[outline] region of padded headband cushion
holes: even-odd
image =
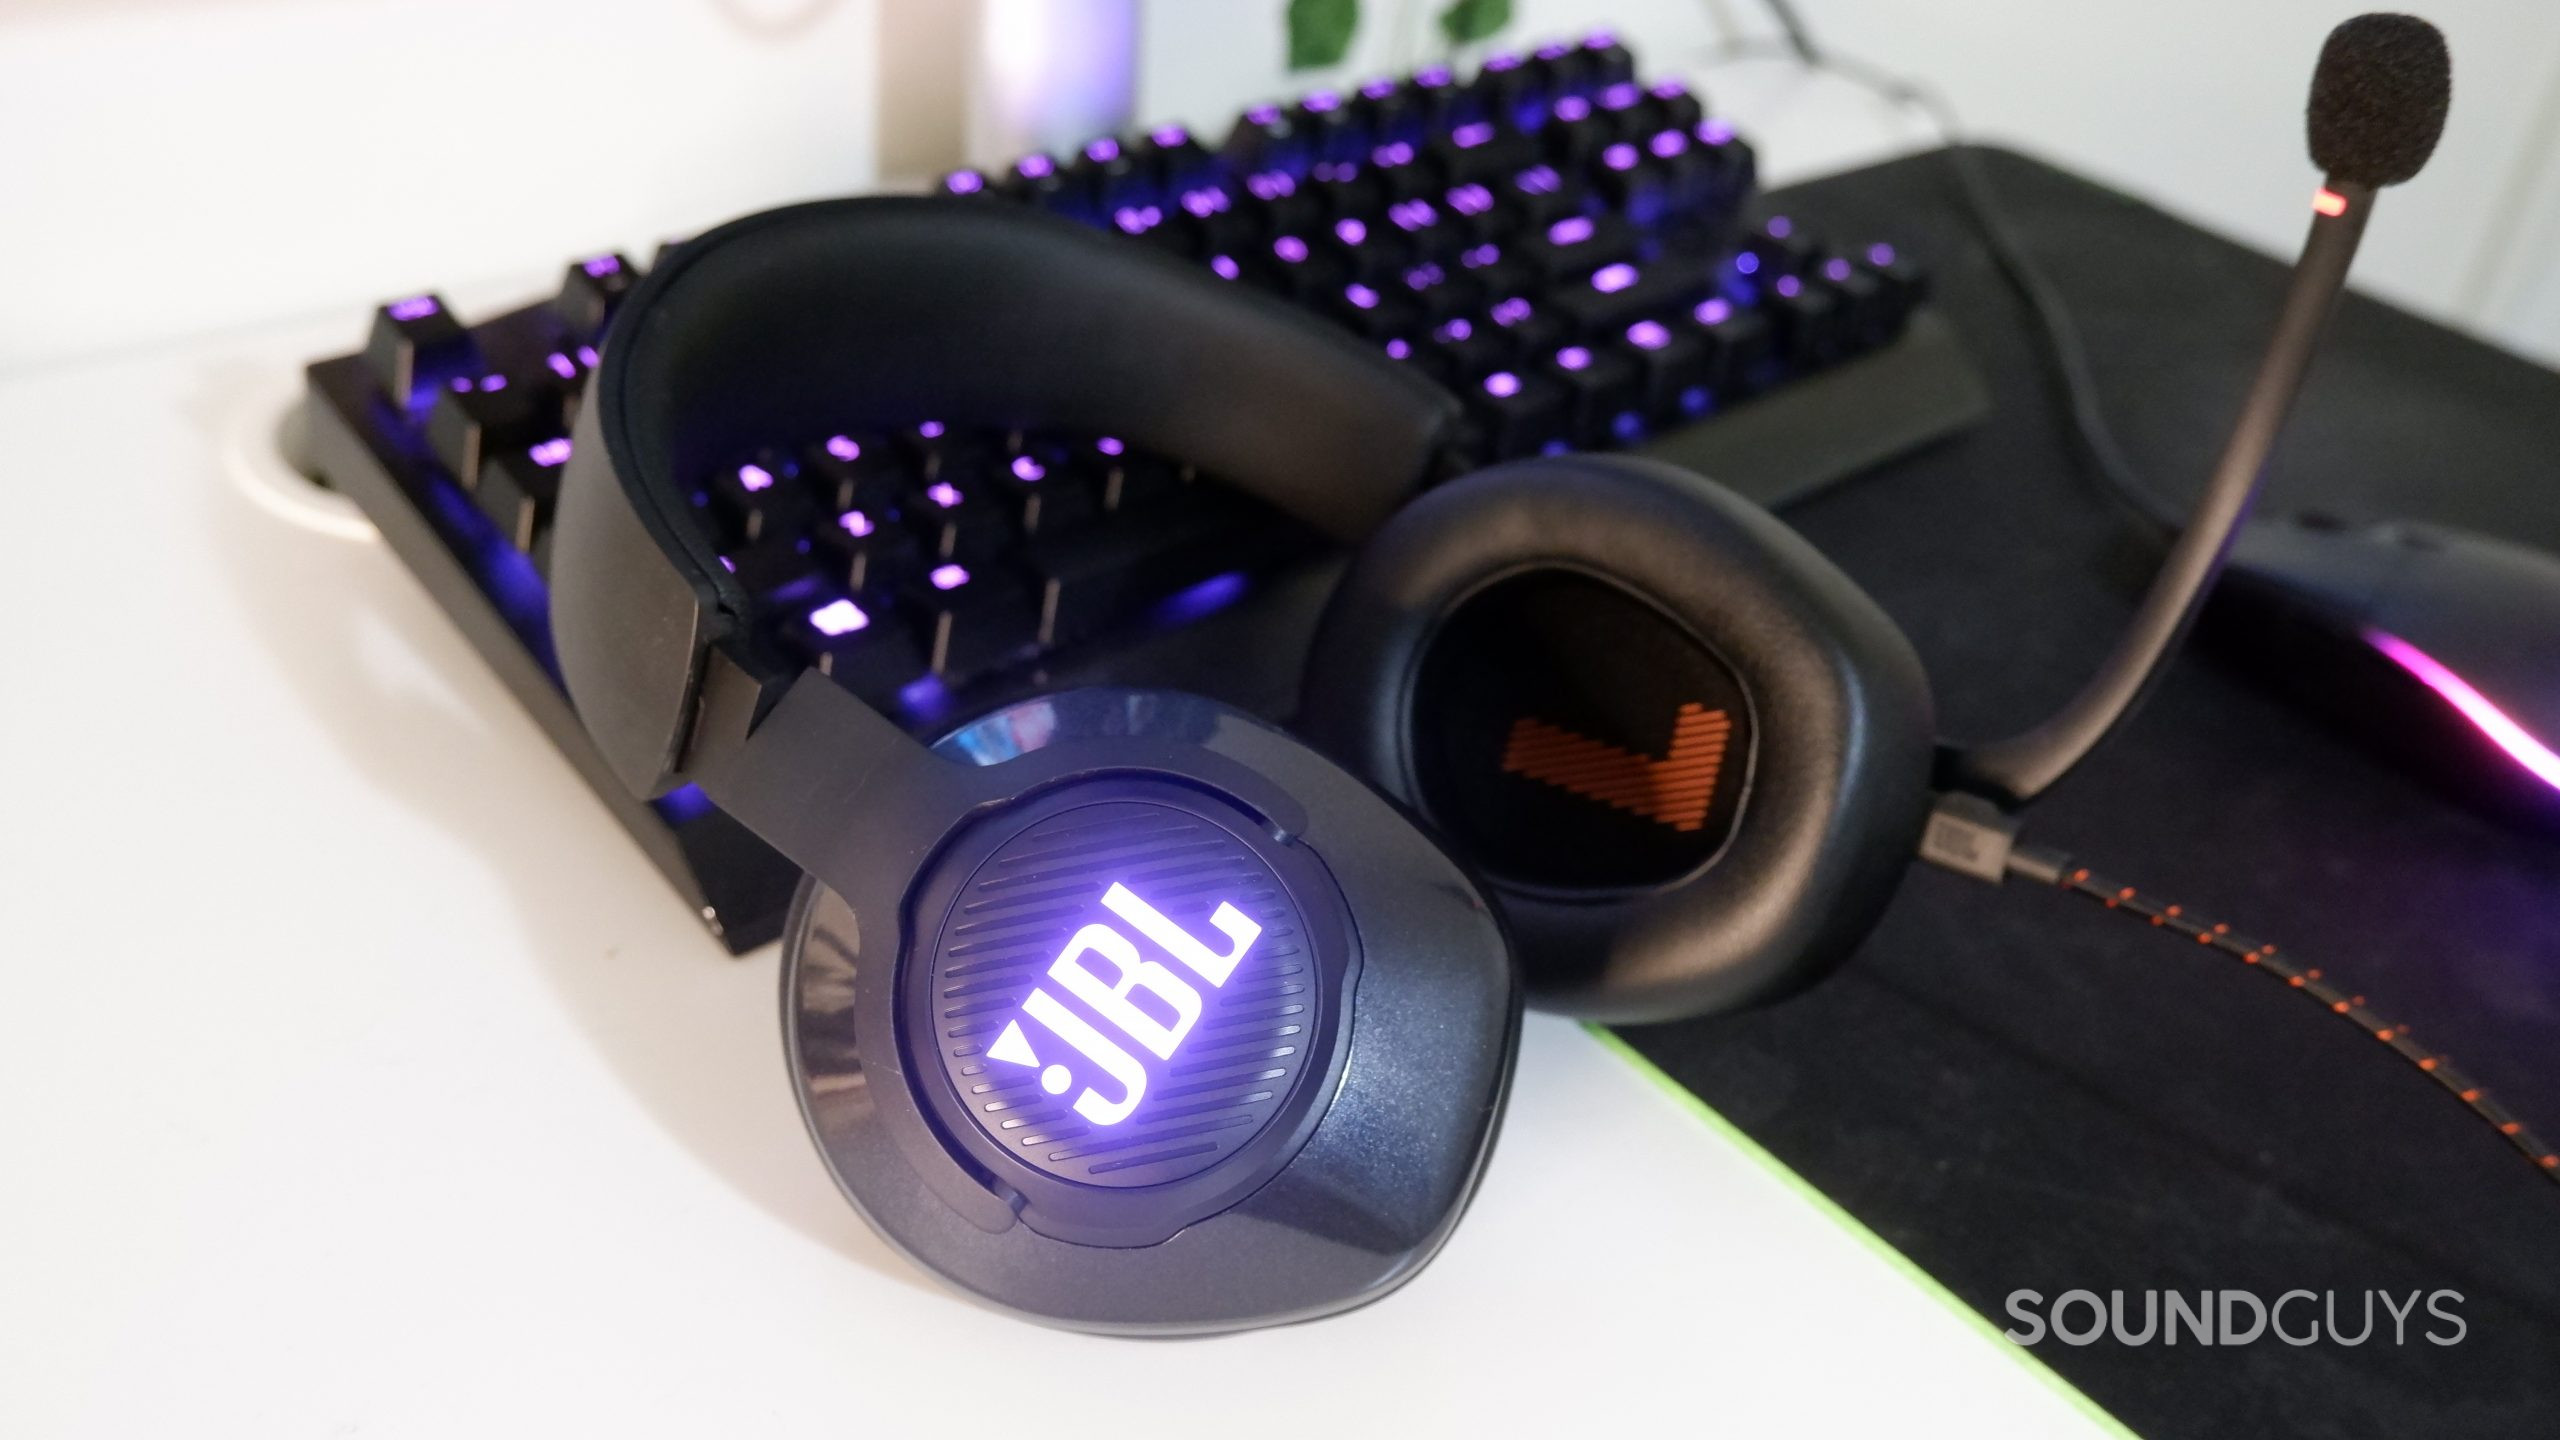
[[[1365,547],[1337,591],[1310,658],[1300,730],[1458,839],[1502,899],[1534,1004],[1616,1023],[1673,1019],[1772,998],[1816,979],[1870,928],[1906,866],[1925,816],[1934,740],[1926,677],[1905,636],[1842,572],[1765,511],[1686,471],[1629,457],[1568,456],[1511,463],[1446,485],[1411,504]],[[1629,841],[1611,847],[1603,827],[1615,824]]]
[[[745,630],[753,599],[726,568],[692,493],[715,470],[767,446],[803,443],[842,429],[900,429],[930,419],[965,428],[1043,428],[1117,435],[1135,447],[1187,462],[1346,541],[1367,535],[1447,460],[1461,420],[1455,399],[1375,350],[1293,308],[1142,246],[1035,211],[984,199],[878,197],[797,205],[745,217],[676,247],[623,302],[577,424],[553,541],[553,631],[568,691],[611,768],[636,793],[656,793],[679,781],[709,646]]]
[[[741,219],[682,245],[625,303],[596,382],[606,449],[662,540],[734,610],[744,603],[688,499],[704,475],[757,449],[849,428],[901,428],[929,418],[966,428],[1047,427],[1105,433],[1192,464],[1347,541],[1365,536],[1420,485],[1454,430],[1458,407],[1444,391],[1299,311],[1146,247],[1031,210],[979,199],[876,197],[798,205]]]

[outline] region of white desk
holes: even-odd
[[[1122,1342],[1046,1331],[962,1301],[888,1252],[836,1196],[804,1136],[781,1073],[773,951],[728,961],[384,548],[294,524],[253,500],[227,465],[307,358],[352,344],[358,316],[0,381],[11,550],[0,728],[11,770],[0,854],[9,921],[0,1009],[0,1435],[979,1435],[1519,1433],[1658,1423],[1681,1435],[2083,1435],[2108,1429],[2052,1377],[1727,1133],[1572,1024],[1533,1018],[1504,1135],[1481,1196],[1437,1264],[1387,1301],[1340,1319],[1206,1342]],[[960,1357],[985,1345],[1048,1385],[1007,1393]]]

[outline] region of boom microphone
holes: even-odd
[[[2307,108],[2308,149],[2326,177],[2313,200],[2314,218],[2273,335],[2211,481],[2127,628],[2095,675],[2059,712],[2025,732],[1951,757],[1952,785],[2014,810],[2051,788],[2122,722],[2152,685],[2199,611],[2259,488],[2268,456],[2294,401],[2315,345],[2343,285],[2378,189],[2410,179],[2425,164],[2441,132],[2450,101],[2450,58],[2437,28],[2416,16],[2376,13],[2353,18],[2333,29],[2321,52]]]

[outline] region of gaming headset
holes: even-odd
[[[1612,1022],[1675,1019],[1768,999],[1817,979],[1870,929],[1928,828],[1942,852],[1930,688],[1909,642],[1843,573],[1771,516],[1696,475],[1632,458],[1554,455],[1458,476],[1466,428],[1448,393],[1290,306],[1057,218],[961,199],[873,198],[800,205],[744,218],[676,247],[625,301],[578,418],[555,531],[553,629],[566,688],[615,776],[642,796],[690,783],[807,871],[783,943],[785,1043],[804,1116],[842,1192],[893,1245],[962,1288],[1039,1320],[1103,1332],[1198,1333],[1310,1318],[1373,1300],[1413,1275],[1446,1238],[1481,1175],[1507,1095],[1523,1001]],[[1100,433],[1192,465],[1357,549],[1314,642],[1295,736],[1194,696],[1103,689],[1041,696],[975,719],[928,748],[829,678],[781,655],[693,500],[691,480],[774,436],[905,424],[922,414],[959,426]]]

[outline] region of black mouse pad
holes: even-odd
[[[2013,1292],[2123,1291],[2137,1329],[2145,1292],[2336,1292],[2341,1334],[2353,1337],[2366,1292],[2457,1292],[2461,1332],[2421,1311],[2358,1345],[2259,1338],[2243,1345],[2041,1341],[2034,1354],[2145,1436],[2560,1436],[2560,1193],[2485,1125],[2370,1036],[2242,964],[2061,892],[1914,870],[1877,933],[1837,977],[1803,996],[1749,1015],[1620,1031],[1626,1041],[2002,1328]],[[2314,963],[2452,1058],[2547,1135],[2560,1135],[2560,843],[2477,818],[2298,711],[2208,648],[2183,659],[2136,722],[2034,811],[2025,837]],[[2067,698],[2129,615],[2148,564],[2117,509],[2078,465],[2027,324],[1964,221],[1944,156],[1929,153],[1774,194],[1769,205],[1844,238],[1885,237],[1922,257],[1997,398],[1987,426],[1787,512],[1906,628],[1928,666],[1948,738],[2013,732]],[[2560,549],[2560,375],[2371,299],[2350,298],[2337,318],[2272,473],[2267,508],[2432,520]],[[2037,161],[1994,151],[1985,160],[2012,222],[2073,308],[2125,448],[2164,492],[2199,491],[2273,320],[2288,266]],[[2375,233],[2430,224],[2425,179],[2382,196]]]

